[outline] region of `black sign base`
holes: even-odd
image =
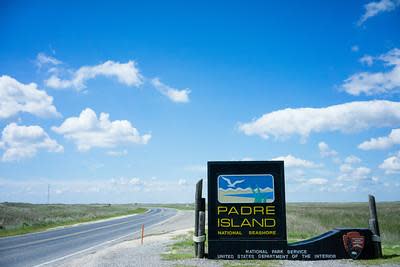
[[[288,244],[285,242],[267,241],[263,240],[246,242],[245,240],[237,241],[225,241],[221,240],[215,241],[210,240],[208,244],[209,248],[208,258],[213,259],[231,259],[264,260],[268,259],[281,260],[314,260],[353,259],[372,259],[378,257],[373,247],[371,230],[367,229],[355,229],[335,229],[319,236],[299,242]]]

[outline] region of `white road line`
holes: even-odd
[[[112,240],[106,241],[102,243],[96,245],[73,253],[53,260],[42,263],[38,265],[32,266],[34,267],[38,267],[47,265],[55,262],[60,261],[73,256],[80,254],[93,249],[100,246],[114,242],[120,239],[125,238],[133,234],[139,233],[139,231],[137,231],[132,233],[131,233],[117,238]]]
[[[50,237],[52,238],[43,239],[26,243],[9,247],[1,247],[0,250],[1,251],[23,247],[31,245],[43,243],[49,241],[55,240],[78,235],[86,233],[91,232],[98,230],[112,227],[124,224],[133,223],[140,223],[138,222],[127,221],[125,222],[117,223],[99,227],[83,231],[72,233],[60,236]],[[145,218],[143,219],[147,219],[149,218]]]
[[[138,231],[131,233],[117,238],[112,240],[106,241],[104,242],[88,248],[72,253],[62,257],[58,258],[33,266],[31,267],[40,267],[53,263],[63,260],[68,258],[85,252],[104,245],[107,244],[114,242],[120,239],[125,238],[133,234],[136,234],[140,232],[141,231]],[[177,215],[176,213],[176,215],[171,217],[166,220],[162,221],[150,226],[151,227],[153,227],[161,224],[165,222],[165,221],[169,221],[169,220]]]

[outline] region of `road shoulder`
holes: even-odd
[[[171,266],[172,263],[161,259],[160,255],[165,252],[168,244],[172,243],[175,236],[181,235],[186,233],[193,228],[194,213],[186,211],[178,211],[176,215],[158,224],[154,225],[149,228],[145,228],[145,234],[143,246],[141,243],[140,233],[135,233],[130,237],[117,243],[114,243],[91,250],[86,251],[82,253],[69,258],[54,262],[44,266],[60,266],[64,267],[81,266],[89,267],[100,266]]]

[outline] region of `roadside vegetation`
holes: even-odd
[[[142,213],[147,210],[141,206],[136,204],[90,204],[86,205],[80,204],[73,205],[61,204],[39,204],[17,203],[0,203],[0,237],[22,234],[40,231],[55,227],[69,225],[114,217]]]
[[[146,204],[145,207],[150,207],[148,208],[155,207],[171,208],[175,209],[180,210],[194,210],[194,203],[177,203],[175,204]]]
[[[293,242],[310,238],[336,228],[356,227],[359,228],[368,228],[369,211],[367,203],[287,203],[287,217],[288,241]],[[400,264],[400,202],[385,202],[377,204],[378,219],[381,232],[384,258],[375,260],[364,260],[352,262],[363,265]],[[192,239],[193,232],[190,234],[178,237],[174,244],[170,245],[166,253],[162,255],[163,259],[172,261],[190,259],[194,259],[194,249]],[[280,261],[222,261],[223,266],[275,266],[280,265]]]
[[[323,233],[335,228],[357,227],[358,228],[368,228],[369,211],[368,207],[368,203],[289,203],[287,206],[287,217],[288,241],[293,242],[309,238]],[[357,261],[357,263],[365,265],[396,264],[400,264],[400,202],[382,202],[377,204],[377,209],[379,224],[381,234],[384,259],[368,260]]]
[[[162,259],[167,260],[180,260],[189,259],[193,258],[194,254],[194,248],[192,239],[193,233],[191,230],[188,234],[176,236],[173,243],[168,246],[168,248],[167,252],[162,254]]]

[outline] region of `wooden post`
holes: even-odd
[[[198,237],[199,229],[199,213],[201,208],[202,190],[202,179],[201,179],[197,182],[196,186],[195,199],[195,225],[194,234],[197,238]],[[199,247],[197,242],[195,242],[195,256],[198,257],[199,255]]]
[[[204,239],[205,239],[205,213],[204,211],[200,211],[199,214],[199,226],[198,237],[204,237]],[[204,240],[201,240],[203,241],[197,243],[198,249],[198,258],[204,258],[205,240]]]
[[[141,245],[143,245],[144,235],[144,224],[142,224],[141,231]]]
[[[382,257],[382,249],[381,244],[380,231],[378,221],[375,199],[374,195],[369,195],[369,213],[370,211],[369,227],[373,234],[372,239],[376,255],[380,258]]]

